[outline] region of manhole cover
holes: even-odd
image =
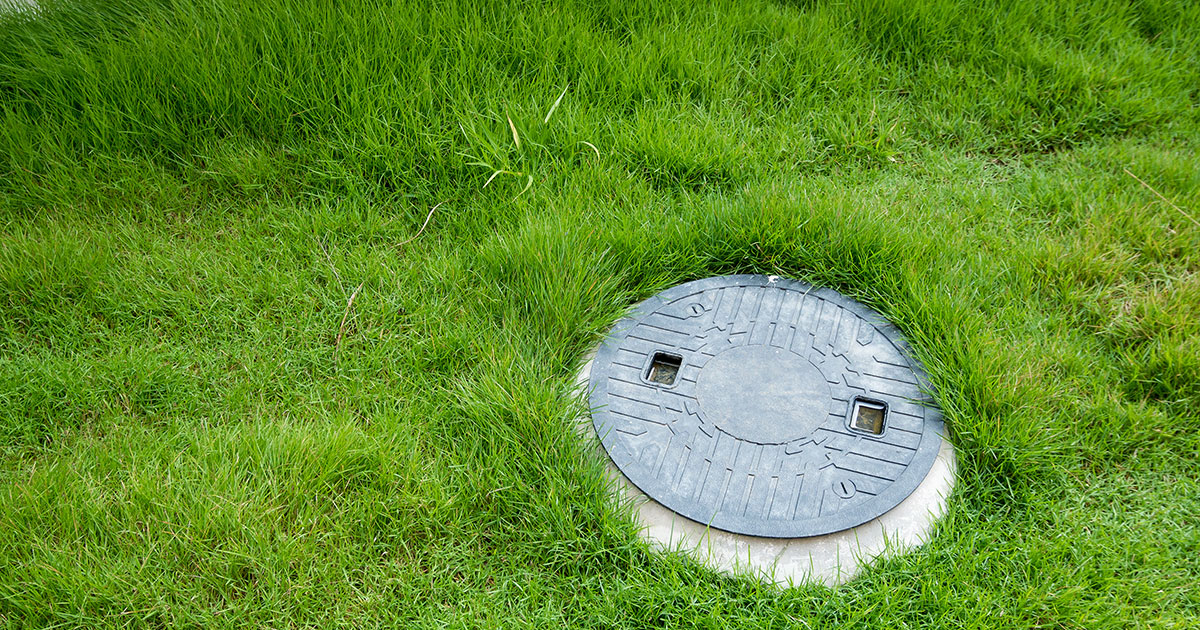
[[[940,448],[941,415],[922,391],[923,376],[896,329],[871,310],[836,292],[796,281],[758,276],[729,276],[701,280],[674,287],[640,304],[629,317],[619,322],[599,350],[591,371],[593,422],[604,447],[616,466],[641,490],[676,513],[718,529],[748,535],[781,538],[814,536],[852,528],[882,515],[905,499],[928,473]]]

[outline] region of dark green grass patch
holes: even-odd
[[[968,3],[549,4],[440,6],[295,3],[63,2],[0,18],[0,623],[15,627],[76,626],[622,627],[1191,627],[1200,616],[1200,491],[1200,141],[1196,113],[1200,68],[1200,12],[1193,3]],[[959,457],[959,483],[937,536],[921,550],[885,561],[847,586],[782,589],[715,574],[680,556],[651,553],[605,491],[601,467],[573,427],[584,404],[569,393],[579,362],[628,306],[670,285],[714,274],[775,273],[833,287],[881,311],[899,324],[930,371]]]

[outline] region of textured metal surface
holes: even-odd
[[[883,514],[906,498],[929,472],[940,446],[943,427],[940,413],[923,392],[924,377],[896,329],[872,311],[834,291],[776,277],[728,276],[701,280],[674,287],[644,302],[615,326],[599,350],[591,371],[593,423],[604,447],[616,466],[641,490],[678,514],[721,530],[748,535],[782,538],[813,536],[852,528]],[[882,428],[876,427],[878,408],[883,408]]]

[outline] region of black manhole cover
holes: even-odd
[[[834,291],[776,277],[732,276],[700,280],[675,287],[647,300],[616,325],[595,358],[590,378],[594,425],[613,463],[641,490],[675,512],[718,529],[755,536],[786,538],[819,535],[854,527],[882,515],[905,499],[930,471],[941,443],[942,416],[923,392],[924,376],[896,329],[871,310]]]

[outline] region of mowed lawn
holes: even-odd
[[[402,3],[69,0],[0,16],[0,623],[9,627],[800,628],[1200,628],[1200,4],[1193,2],[655,2]],[[960,463],[948,515],[925,548],[883,562],[844,587],[772,588],[646,548],[625,510],[606,495],[602,465],[572,427],[586,405],[569,391],[580,361],[629,305],[677,282],[727,273],[772,273],[835,288],[892,317],[930,371]]]

